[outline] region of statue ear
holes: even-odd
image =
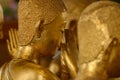
[[[36,26],[37,27],[36,30],[36,37],[39,38],[41,37],[41,33],[44,29],[43,24],[44,24],[44,20],[42,20],[44,19],[40,20]]]

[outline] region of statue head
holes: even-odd
[[[61,30],[62,32],[64,22],[63,15],[65,11],[65,7],[63,1],[61,0],[20,0],[18,6],[18,26],[19,24],[18,33],[18,42],[19,46],[34,45],[34,46],[41,54],[44,53],[49,54],[47,53],[52,54],[56,51],[56,47],[58,47],[60,42],[61,34]]]
[[[90,61],[94,61],[98,56],[103,49],[103,53],[105,54],[105,50],[109,47],[108,46],[114,38],[117,39],[118,44],[120,41],[120,4],[114,2],[108,1],[98,1],[100,2],[96,2],[90,5],[84,10],[79,19],[78,26],[78,33],[79,51],[79,59],[80,65],[84,63],[89,63]],[[118,50],[120,50],[117,43],[116,48],[113,45],[112,47],[114,48],[110,49],[110,54],[108,62],[106,65],[107,67],[107,64],[109,68],[110,68],[108,72],[109,72],[108,74],[112,76],[112,70],[114,75],[115,75],[118,69],[118,67],[116,70],[115,66],[120,66],[118,63],[117,63],[113,65],[113,60],[115,63],[115,60],[113,59],[119,59],[120,55],[119,56]],[[114,71],[113,69],[112,65],[113,67],[114,65]],[[118,61],[120,60],[116,60]]]

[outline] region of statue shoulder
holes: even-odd
[[[9,64],[9,71],[11,75],[11,77],[12,75],[14,79],[12,80],[16,79],[14,80],[24,80],[22,79],[27,80],[31,80],[29,79],[36,80],[60,80],[56,77],[58,76],[56,76],[51,72],[47,69],[30,61],[29,60],[19,59],[16,59],[12,60]]]

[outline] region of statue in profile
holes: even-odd
[[[12,43],[8,41],[9,46],[9,50],[12,49],[14,49],[14,50],[14,53],[11,52],[11,55],[13,55],[13,59],[9,62],[3,65],[0,72],[1,72],[0,80],[41,80],[59,80],[59,78],[47,69],[39,65],[39,59],[42,57],[51,57],[55,54],[57,50],[60,46],[60,44],[62,37],[62,33],[65,25],[64,18],[64,13],[66,12],[64,4],[62,1],[63,0],[20,0],[18,6],[18,43],[17,41],[18,46],[15,47],[18,49],[15,49],[14,48],[15,46],[10,46],[12,44],[14,44],[14,39]],[[11,35],[11,39],[12,39],[12,36],[14,35]],[[11,32],[13,32],[12,29]]]

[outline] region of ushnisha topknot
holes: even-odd
[[[65,11],[65,7],[63,1],[61,0],[20,0],[18,6],[18,23],[19,27],[18,30],[19,28],[18,33],[18,44],[21,45],[25,45],[29,44],[35,35],[36,31],[36,26],[37,28],[40,24],[42,20],[43,24],[42,22],[43,26],[45,24],[47,24],[51,22],[59,15],[63,12]]]
[[[87,63],[94,60],[99,55],[100,51],[104,50],[110,43],[110,40],[114,38],[117,38],[120,42],[120,22],[119,24],[120,18],[120,4],[110,1],[97,1],[99,2],[95,2],[88,6],[81,14],[80,18],[79,19],[78,26],[77,30],[78,28],[78,35],[79,51],[79,56],[80,62],[79,62],[80,64]]]

